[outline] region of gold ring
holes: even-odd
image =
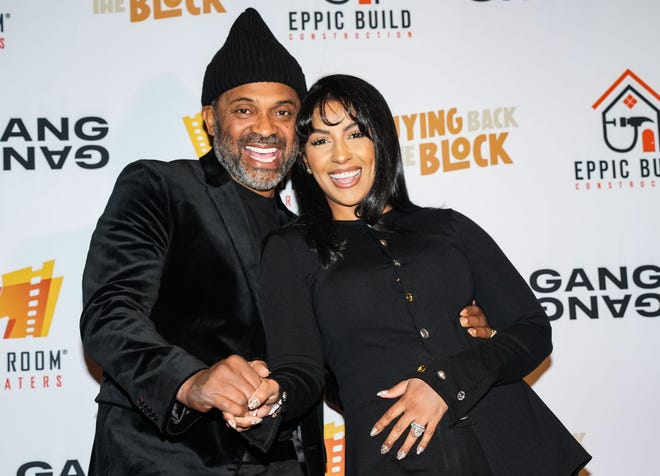
[[[497,334],[497,330],[493,329],[491,329],[490,334],[490,338],[492,338]]]

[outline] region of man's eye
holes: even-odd
[[[278,110],[276,114],[279,116],[287,117],[292,115],[290,110],[281,110],[279,112]]]

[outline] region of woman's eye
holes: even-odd
[[[349,134],[349,138],[351,138],[351,139],[364,137],[364,134],[360,131],[354,131]]]
[[[310,145],[315,146],[321,145],[326,143],[328,141],[324,138],[315,138],[317,139],[310,140]]]

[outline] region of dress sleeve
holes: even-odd
[[[175,405],[178,388],[190,375],[207,366],[184,350],[167,342],[158,332],[150,316],[158,295],[170,237],[170,221],[167,188],[161,175],[156,168],[145,162],[137,162],[125,168],[118,178],[105,210],[99,220],[92,237],[83,276],[83,308],[80,323],[81,336],[85,352],[102,367],[105,378],[110,379],[126,394],[136,408],[164,432],[178,433],[186,428],[172,429],[184,420],[190,421],[189,412]]]
[[[471,220],[457,212],[453,212],[455,228],[460,248],[469,262],[473,274],[474,286],[474,298],[497,333],[492,339],[479,340],[469,349],[431,362],[422,378],[441,395],[449,407],[448,415],[451,425],[466,415],[471,409],[493,386],[515,382],[522,379],[538,366],[552,352],[551,329],[548,318],[528,285],[502,251],[487,233]]]
[[[319,401],[324,387],[324,372],[322,344],[313,309],[310,279],[303,265],[303,257],[311,254],[301,237],[282,234],[275,234],[270,237],[264,247],[261,266],[262,272],[261,278],[264,314],[264,324],[267,346],[267,358],[272,377],[279,383],[281,391],[286,392],[287,398],[283,408],[284,419],[288,420],[301,415]]]

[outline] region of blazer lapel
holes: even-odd
[[[259,245],[252,232],[242,203],[235,189],[227,172],[218,161],[212,150],[199,159],[205,174],[207,183],[207,191],[234,245],[260,316],[262,316],[261,297],[259,283]]]

